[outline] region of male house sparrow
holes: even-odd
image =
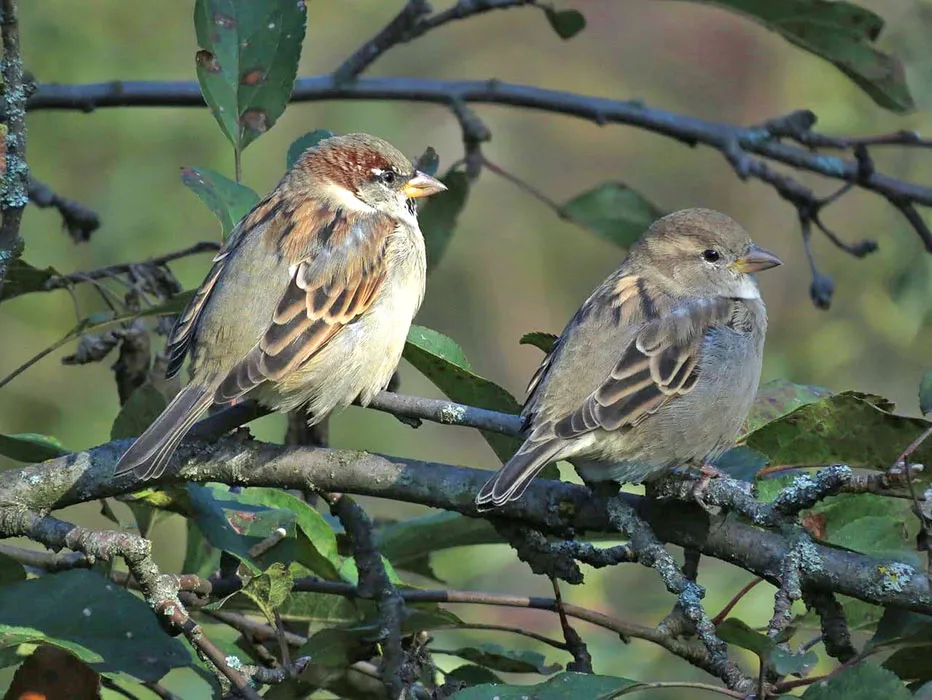
[[[618,270],[605,280],[581,306],[532,378],[522,416],[527,438],[514,456],[481,489],[475,501],[481,508],[497,507],[520,497],[533,477],[550,462],[569,459],[587,482],[610,481],[638,483],[660,477],[679,464],[704,465],[728,449],[747,415],[759,384],[767,315],[752,273],[782,264],[774,254],[757,246],[737,223],[723,214],[703,208],[675,212],[656,221],[632,248]]]
[[[211,404],[229,402],[249,394],[273,409],[287,411],[306,405],[313,423],[358,398],[365,406],[389,381],[400,359],[407,332],[424,296],[426,273],[425,248],[413,200],[447,189],[441,182],[413,168],[411,161],[386,141],[363,133],[328,138],[307,150],[273,190],[241,220],[217,256],[203,283],[178,319],[168,341],[169,377],[177,373],[190,352],[193,378],[123,456],[116,467],[116,474],[131,472],[143,480],[160,476],[181,439]]]

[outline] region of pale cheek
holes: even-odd
[[[371,213],[374,209],[345,188],[332,184],[327,189],[328,196],[338,205],[350,211],[361,213]]]
[[[748,275],[742,275],[738,282],[738,287],[735,296],[742,299],[760,299],[761,297],[759,289],[755,281]]]

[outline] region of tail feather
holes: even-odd
[[[199,417],[213,402],[214,388],[209,384],[191,384],[186,387],[175,397],[158,417],[136,440],[118,462],[115,469],[115,476],[132,473],[142,481],[159,477],[164,471],[169,460],[180,442]]]
[[[484,510],[502,506],[521,497],[534,477],[548,464],[556,459],[562,448],[560,441],[554,440],[548,442],[533,444],[526,442],[512,458],[481,488],[476,498],[476,503],[480,510]]]

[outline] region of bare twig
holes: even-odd
[[[550,578],[552,584],[557,610],[567,649],[573,655],[573,662],[567,665],[566,671],[584,673],[593,673],[592,658],[584,641],[570,624],[566,614],[558,580],[554,577]]]
[[[55,192],[47,185],[30,176],[28,183],[28,195],[31,202],[40,208],[54,208],[58,210],[66,231],[74,242],[78,243],[88,241],[91,235],[101,225],[97,214],[78,202],[63,197]]]
[[[921,506],[913,484],[913,469],[908,463],[908,459],[922,443],[932,435],[932,425],[908,445],[899,456],[891,469],[902,469],[912,503],[914,513],[919,520],[921,541],[927,553],[927,571],[932,577],[932,522]]]
[[[741,599],[757,585],[765,579],[756,576],[755,578],[739,590],[735,595],[722,609],[713,619],[713,623],[717,626],[726,619],[728,615]]]

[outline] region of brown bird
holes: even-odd
[[[272,191],[241,220],[217,256],[203,283],[178,319],[168,341],[168,377],[177,374],[189,353],[192,358],[192,380],[120,459],[116,474],[131,472],[143,480],[158,477],[187,431],[210,405],[230,402],[249,395],[275,410],[288,411],[306,405],[311,424],[358,399],[365,406],[389,381],[401,357],[407,332],[424,296],[426,273],[425,249],[414,200],[447,189],[440,181],[414,169],[410,160],[386,141],[363,133],[328,138],[306,151]]]
[[[520,497],[533,477],[549,462],[570,460],[587,482],[614,481],[634,483],[655,479],[682,465],[704,466],[731,445],[754,400],[759,382],[767,316],[753,273],[782,264],[778,257],[753,243],[746,232],[730,218],[713,210],[693,209],[674,213],[657,220],[631,250],[619,269],[600,285],[574,315],[532,379],[522,417],[527,438],[517,452],[480,491],[476,500],[480,508],[497,507]]]

